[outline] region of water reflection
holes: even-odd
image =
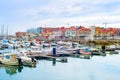
[[[0,64],[0,68],[4,68],[7,74],[12,75],[13,75],[19,72],[19,73],[22,72],[23,66],[12,66],[4,65]]]
[[[23,69],[24,68],[29,66],[14,66],[4,65],[0,64],[0,68],[1,68],[5,69],[6,73],[6,74],[13,75],[19,73],[21,73]],[[36,68],[34,67],[28,67],[31,68]]]
[[[39,58],[35,58],[35,59],[40,61],[43,60],[51,61],[53,66],[56,66],[57,61],[59,63],[67,63],[68,61],[67,60],[63,60],[59,58],[51,58],[53,59],[49,58],[43,58],[37,57]],[[63,57],[63,59],[64,59],[64,58]]]
[[[54,58],[52,62],[52,65],[55,66],[56,66],[56,59]]]
[[[1,75],[0,80],[4,79],[5,80],[38,80],[108,80],[119,80],[120,78],[119,73],[120,75],[120,60],[119,62],[120,55],[110,55],[108,52],[106,56],[107,57],[102,57],[101,55],[97,56],[93,55],[95,57],[91,57],[90,55],[90,59],[84,59],[84,55],[82,59],[81,56],[75,55],[77,56],[72,56],[68,57],[68,62],[64,64],[64,62],[62,63],[57,60],[59,59],[50,59],[38,58],[39,61],[35,69],[30,69],[26,66],[14,66],[10,67],[4,66],[0,66],[0,70],[2,77]],[[12,75],[12,77],[10,76],[8,75]],[[18,75],[13,75],[16,74]],[[34,76],[32,75],[35,74]],[[46,77],[47,76],[49,77]],[[103,76],[105,77],[102,77]]]
[[[93,56],[91,55],[78,54],[72,54],[74,55],[70,55],[69,57],[82,59],[89,59]]]

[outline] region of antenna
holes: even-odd
[[[2,35],[2,25],[1,27],[1,37]]]

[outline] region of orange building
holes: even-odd
[[[16,37],[25,36],[27,33],[28,32],[16,32]]]

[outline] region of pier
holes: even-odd
[[[106,51],[98,50],[91,50],[91,54],[94,55],[106,56],[106,52],[109,52],[111,54],[117,54],[119,53],[114,50],[120,50],[120,48],[108,48],[106,49],[104,50]]]
[[[67,58],[65,57],[61,57],[56,55],[52,55],[40,54],[32,54],[27,56],[33,58],[38,58],[51,59],[56,59],[56,61],[61,62],[67,62]]]
[[[120,48],[106,48],[105,51],[111,51],[120,50]],[[102,50],[100,50],[91,50],[91,52],[98,52]]]

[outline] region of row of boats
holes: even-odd
[[[2,49],[0,53],[0,63],[7,65],[22,66],[20,65],[31,66],[35,66],[37,62],[37,60],[31,55],[40,54],[41,54],[45,56],[49,56],[53,57],[52,56],[56,57],[56,56],[58,57],[62,55],[69,55],[73,54],[74,56],[74,54],[89,55],[94,54],[93,51],[96,51],[100,53],[98,54],[104,54],[106,53],[102,53],[98,48],[94,48],[86,47],[82,45],[75,42],[65,42],[61,41],[49,43],[45,42],[29,41],[25,42],[15,41],[16,42],[8,41],[2,41],[6,43],[1,44],[1,49]],[[7,47],[2,48],[3,45],[7,45]]]
[[[22,65],[34,67],[36,63],[36,61],[31,58],[28,57],[24,55],[15,54],[9,53],[7,54],[1,54],[0,57],[0,63],[7,65],[17,66],[21,66]]]

